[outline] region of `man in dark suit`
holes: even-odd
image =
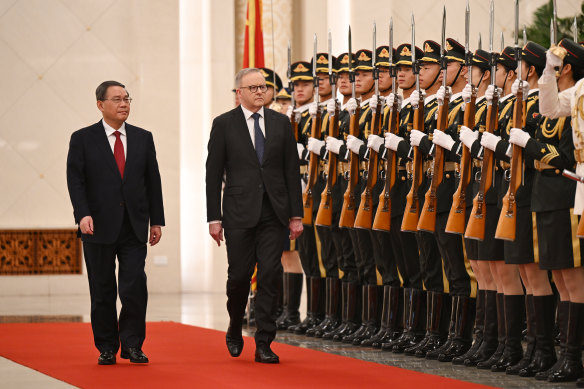
[[[125,122],[129,114],[131,100],[123,84],[115,81],[106,81],[96,88],[97,107],[103,113],[103,119],[92,125],[74,132],[71,137],[67,162],[67,182],[74,213],[75,222],[79,224],[79,234],[82,239],[90,289],[91,305],[91,320],[95,344],[100,352],[98,365],[116,364],[116,355],[121,343],[121,358],[129,359],[134,363],[147,363],[148,359],[141,349],[144,341],[147,298],[146,274],[144,270],[147,251],[146,242],[152,246],[160,242],[161,228],[165,224],[160,176],[152,134]],[[122,306],[118,322],[116,306],[117,288],[115,274],[116,266],[115,259],[117,255],[119,266],[118,272],[119,294]]]
[[[303,213],[297,149],[289,119],[284,115],[263,107],[267,88],[264,78],[259,70],[251,68],[240,71],[236,77],[236,86],[241,105],[214,119],[208,147],[206,171],[207,218],[210,234],[219,246],[223,238],[224,227],[228,259],[227,308],[230,318],[230,324],[226,336],[226,343],[231,356],[238,357],[243,349],[242,320],[250,286],[250,280],[257,261],[257,282],[258,288],[255,305],[257,330],[255,336],[256,348],[255,361],[265,363],[279,363],[279,358],[269,347],[276,334],[275,311],[276,306],[277,276],[282,272],[281,257],[286,239],[296,239],[302,232],[301,218]],[[224,171],[226,176],[223,203],[221,209],[221,187]],[[290,231],[286,237],[287,227]]]

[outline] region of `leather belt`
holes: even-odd
[[[574,152],[574,154],[576,162],[580,163],[584,163],[584,149],[575,149]]]
[[[477,159],[473,159],[472,166],[476,168],[481,168],[482,166],[482,165],[481,161]]]
[[[444,171],[452,171],[456,170],[456,162],[445,162],[444,167]]]
[[[504,170],[510,169],[511,164],[502,160],[499,161],[499,163],[501,168]]]

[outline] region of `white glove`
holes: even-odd
[[[380,146],[384,144],[384,138],[380,136],[371,134],[368,136],[368,140],[367,144],[368,148],[369,148],[377,152],[379,152],[379,150]]]
[[[401,137],[389,132],[388,131],[385,135],[385,147],[394,151],[397,151],[398,145],[400,142],[404,140],[405,139]]]
[[[386,104],[391,107],[392,107],[396,98],[396,96],[393,92],[387,97],[386,102]],[[398,94],[397,97],[397,105],[398,111],[400,111],[402,107],[403,98],[402,96]]]
[[[419,146],[420,143],[423,138],[426,137],[426,134],[418,130],[413,129],[410,134],[410,144],[413,146]]]
[[[303,155],[305,148],[303,144],[301,143],[297,143],[297,148],[299,159],[303,159]]]
[[[325,144],[325,142],[312,137],[309,137],[307,145],[307,149],[311,152],[315,154],[320,155],[321,150],[322,148]]]
[[[313,102],[311,103],[310,104],[308,108],[309,114],[309,115],[313,117],[316,116],[316,115],[318,111],[318,104],[317,102]]]
[[[330,116],[332,116],[334,114],[336,106],[336,100],[334,99],[330,99],[327,104],[327,111],[329,115]]]
[[[523,99],[526,100],[530,89],[530,85],[527,81],[523,81]],[[512,94],[516,96],[519,88],[519,79],[517,79],[513,82],[512,87]]]
[[[349,113],[350,115],[354,115],[355,112],[357,108],[357,102],[355,98],[350,98],[347,103],[346,102],[345,108]]]
[[[370,99],[369,107],[370,106],[371,107],[371,111],[374,113],[376,112],[377,102],[378,104],[378,99],[377,95],[374,94]]]
[[[483,132],[480,143],[484,148],[487,148],[493,151],[495,151],[497,144],[501,141],[501,137],[487,132]]]
[[[462,91],[462,96],[464,103],[468,104],[471,100],[472,91],[472,87],[471,84],[466,84]]]
[[[444,99],[446,94],[446,89],[444,86],[440,86],[436,94],[436,97],[439,104],[441,105],[444,103]]]
[[[555,75],[555,68],[557,67],[561,67],[563,62],[563,60],[552,52],[551,50],[547,50],[546,55],[546,65],[544,71],[547,74],[551,74]]]
[[[414,90],[410,96],[410,101],[414,109],[418,108],[418,103],[420,99],[420,94],[417,89],[415,90]]]
[[[523,148],[525,147],[529,139],[531,138],[529,134],[521,129],[517,128],[511,128],[510,132],[509,143],[517,145]]]
[[[471,149],[474,142],[478,139],[478,135],[479,135],[478,131],[474,131],[469,128],[465,126],[461,126],[460,132],[459,133],[459,137],[460,139],[467,148]]]
[[[488,86],[485,92],[485,97],[488,103],[488,104],[492,104],[493,96],[494,96],[495,88],[492,84]],[[502,89],[501,88],[497,88],[499,96],[501,95],[502,91]]]
[[[359,154],[360,147],[364,144],[364,142],[358,138],[355,137],[351,135],[350,134],[347,138],[347,147],[354,153]]]
[[[343,141],[333,137],[332,136],[328,136],[325,142],[326,146],[325,146],[328,151],[330,152],[338,155],[339,151],[343,144]]]
[[[433,132],[433,138],[432,142],[437,145],[442,147],[447,150],[450,151],[455,143],[451,136],[437,129],[436,128]]]
[[[291,104],[287,109],[286,116],[290,119],[292,115],[293,111],[293,108]]]

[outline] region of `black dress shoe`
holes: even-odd
[[[142,351],[140,348],[134,348],[130,347],[126,349],[122,348],[121,352],[120,357],[124,359],[128,359],[133,363],[148,363],[149,361],[147,357]]]
[[[244,343],[240,330],[238,334],[236,331],[232,331],[231,326],[226,333],[226,344],[229,352],[232,357],[239,357],[243,349]]]
[[[279,357],[271,350],[269,346],[265,346],[261,345],[263,346],[256,346],[255,357],[255,361],[257,362],[274,364],[279,363]]]
[[[98,358],[98,364],[101,365],[111,365],[116,364],[116,357],[114,352],[110,350],[106,350],[106,351],[100,353],[100,355]]]

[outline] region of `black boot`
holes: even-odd
[[[414,355],[419,358],[424,358],[428,352],[434,351],[443,345],[447,336],[447,328],[448,324],[444,318],[447,316],[446,313],[450,304],[450,299],[449,295],[439,292],[427,292],[427,322],[426,335],[423,341],[419,343],[416,347],[404,350],[404,353],[408,355]]]
[[[299,309],[301,296],[302,292],[303,276],[301,273],[284,273],[283,283],[285,288],[284,293],[284,311],[276,323],[279,330],[284,330],[291,326],[296,325],[300,322],[300,316]]]
[[[506,371],[507,368],[516,364],[523,358],[523,349],[521,344],[524,319],[525,305],[525,295],[504,295],[506,335],[504,351],[500,359],[491,366],[491,371],[496,372]]]
[[[372,347],[380,349],[383,343],[387,343],[396,339],[400,336],[403,331],[403,328],[401,324],[403,320],[403,290],[399,287],[393,287],[387,286],[388,300],[388,311],[384,317],[386,330],[380,337],[372,341]]]
[[[397,341],[395,345],[392,348],[392,352],[397,353],[403,353],[406,348],[412,347],[422,341],[424,337],[426,320],[425,321],[426,311],[426,291],[419,289],[411,289],[410,302],[410,309],[408,322],[408,326],[405,332],[406,336],[401,341]]]
[[[334,334],[332,338],[335,341],[342,341],[343,337],[351,334],[359,328],[360,320],[361,290],[361,286],[353,282],[349,282],[347,286],[347,291],[348,299],[346,309],[346,319],[345,326]]]
[[[342,339],[342,343],[352,343],[355,338],[361,336],[361,334],[365,332],[367,328],[368,299],[368,290],[367,285],[363,285],[361,289],[362,292],[361,297],[361,318],[360,325],[357,330],[349,334],[345,335]]]
[[[315,328],[307,331],[307,336],[322,337],[326,333],[338,327],[340,323],[339,311],[340,305],[340,286],[341,282],[338,278],[330,277],[326,279],[326,314],[325,319]]]
[[[367,347],[372,347],[374,343],[379,343],[380,339],[383,339],[387,332],[388,328],[389,305],[390,301],[390,297],[391,285],[383,285],[383,299],[382,308],[380,322],[379,330],[371,337],[362,341],[360,346]]]
[[[499,360],[504,349],[505,331],[503,294],[492,291],[488,291],[487,298],[485,325],[485,336],[482,345],[475,356],[470,360],[465,361],[465,366],[476,366],[480,369],[489,369],[493,364]],[[487,330],[489,330],[489,335],[487,338]],[[490,332],[494,330],[494,334]],[[491,303],[491,297],[493,301]],[[474,364],[472,363],[474,359]]]
[[[366,347],[368,346],[367,342],[378,332],[380,326],[379,305],[379,300],[380,292],[384,288],[376,285],[367,285],[367,307],[366,330],[352,341],[354,345],[360,345]]]
[[[485,302],[486,290],[478,290],[477,294],[476,305],[475,323],[474,328],[473,335],[474,341],[471,347],[467,352],[460,356],[454,357],[451,362],[456,365],[463,365],[465,360],[469,358],[475,354],[478,350],[482,343],[483,339],[484,330],[485,308]]]
[[[507,368],[506,370],[506,374],[513,375],[517,375],[530,364],[534,356],[536,347],[535,329],[536,327],[535,320],[534,296],[530,294],[525,296],[526,327],[525,333],[526,349],[521,360],[516,364]]]
[[[438,359],[441,362],[451,362],[454,358],[462,355],[470,349],[472,342],[472,331],[474,324],[474,320],[476,312],[476,299],[466,296],[458,296],[456,307],[455,331],[453,339],[449,347],[445,349],[439,354]]]
[[[559,301],[557,305],[557,319],[559,335],[559,351],[556,363],[552,367],[545,371],[540,372],[535,375],[536,380],[545,381],[547,380],[549,375],[556,371],[562,366],[565,355],[567,335],[568,326],[568,322],[570,302],[568,301]]]
[[[411,298],[412,288],[403,288],[403,295],[402,300],[403,302],[402,306],[403,306],[401,318],[401,324],[402,330],[400,335],[382,344],[381,349],[384,351],[391,351],[394,345],[404,340],[405,337],[408,336],[407,329],[409,327],[409,323],[411,306]]]
[[[307,318],[299,324],[295,326],[294,333],[299,334],[305,334],[307,330],[318,325],[323,318],[324,310],[322,302],[324,302],[324,284],[321,277],[309,277],[308,280],[309,285],[310,297],[307,312]]]
[[[446,341],[443,341],[441,345],[433,350],[427,352],[425,356],[426,359],[437,360],[440,354],[450,347],[454,338],[455,333],[456,321],[456,311],[457,309],[459,296],[451,296],[450,315],[446,316],[446,310],[443,314],[444,318],[449,317],[447,335]]]
[[[322,334],[322,338],[328,340],[332,340],[334,336],[340,331],[344,330],[347,324],[347,309],[349,296],[348,295],[348,288],[349,282],[341,282],[341,295],[340,316],[341,316],[340,320],[340,324],[335,328],[331,330],[326,331]]]
[[[584,332],[584,303],[577,303],[569,302],[569,313],[567,331],[565,354],[562,362],[558,369],[548,375],[547,380],[550,382],[560,382],[575,381],[583,376],[582,357],[582,344]]]
[[[532,296],[535,323],[534,330],[536,339],[535,344],[535,352],[529,365],[520,370],[518,374],[523,377],[532,377],[540,372],[544,372],[551,368],[557,360],[555,352],[553,334],[554,329],[555,309],[555,303],[556,299],[554,295],[546,296]],[[528,308],[528,335],[529,333],[529,310]]]

